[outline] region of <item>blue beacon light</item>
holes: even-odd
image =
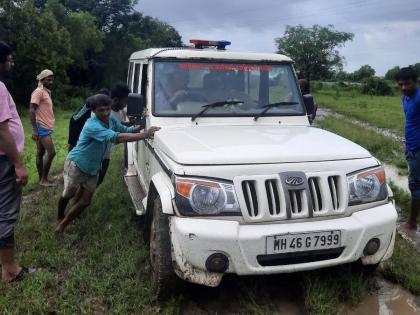
[[[217,47],[218,50],[225,50],[225,47],[231,44],[231,42],[229,41],[223,40],[217,41],[209,40],[205,40],[194,39],[190,40],[190,43],[194,44],[196,49],[202,49],[205,47],[210,47],[212,46]]]

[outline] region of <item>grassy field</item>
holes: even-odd
[[[365,148],[380,160],[397,166],[403,173],[407,174],[407,166],[404,155],[403,145],[400,143],[395,141],[388,137],[368,130],[359,126],[356,126],[346,119],[327,117],[323,119],[316,121],[316,124],[322,128],[325,129],[349,139]]]
[[[340,135],[359,144],[367,149],[375,156],[384,162],[392,164],[400,169],[402,174],[407,174],[407,168],[403,152],[403,148],[402,144],[382,135],[353,124],[347,119],[341,119],[333,117],[327,117],[315,123],[320,127]],[[344,97],[344,103],[341,97],[334,99],[331,94],[332,89],[327,90],[316,95],[317,97],[323,93],[330,96],[321,99],[319,103],[324,104],[322,100],[327,99],[328,107],[344,114],[367,122],[373,126],[389,129],[393,129],[397,133],[396,126],[402,130],[404,119],[401,108],[399,107],[400,114],[391,119],[389,115],[388,108],[382,111],[378,106],[379,102],[391,107],[396,100],[395,97],[374,97],[372,102],[368,103],[369,110],[362,109],[356,105],[366,101],[371,96],[358,95],[356,94],[350,97],[348,95]],[[418,263],[420,260],[420,254],[409,244],[399,237],[397,237],[393,257],[384,264],[382,270],[382,274],[387,278],[402,285],[405,288],[414,294],[420,294],[420,267]],[[407,215],[410,204],[410,197],[411,196],[391,183],[392,188],[396,202],[401,209],[403,214]],[[381,119],[388,116],[389,121]],[[383,116],[378,120],[375,118]],[[368,113],[365,118],[364,113]]]
[[[334,111],[346,115],[344,116],[355,118],[361,121],[367,122],[372,125],[381,128],[385,128],[391,130],[398,135],[402,135],[403,131],[404,117],[402,109],[401,96],[376,96],[362,95],[354,88],[324,87],[313,92],[315,101],[319,106],[328,108]]]
[[[149,282],[146,250],[141,246],[140,236],[132,216],[132,207],[121,177],[121,164],[122,154],[120,149],[113,157],[114,161],[111,166],[105,182],[98,190],[92,204],[82,216],[71,225],[63,236],[55,237],[53,231],[56,215],[56,205],[63,186],[41,190],[26,197],[22,208],[16,233],[18,262],[25,266],[41,267],[43,271],[20,282],[12,285],[0,284],[0,314],[45,314],[49,312],[60,314],[92,314],[96,312],[121,314],[136,313],[140,310],[154,313],[160,308],[153,306],[154,295]]]

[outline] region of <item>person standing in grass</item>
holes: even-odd
[[[51,97],[51,92],[49,89],[52,85],[54,81],[53,72],[47,69],[40,72],[36,78],[38,81],[38,86],[32,93],[30,103],[30,118],[32,126],[32,139],[36,142],[37,148],[36,159],[36,163],[39,179],[39,184],[42,186],[54,186],[54,183],[51,182],[48,177],[51,165],[56,153],[52,137],[55,121],[53,110],[53,105]],[[45,153],[46,153],[46,157],[44,158]]]
[[[0,40],[0,260],[2,281],[9,282],[19,280],[25,270],[16,263],[14,257],[14,230],[18,217],[21,200],[21,187],[27,183],[28,177],[28,173],[22,162],[20,154],[22,153],[24,146],[24,133],[21,121],[14,102],[9,92],[3,82],[5,78],[9,75],[14,64],[10,47]]]
[[[58,203],[58,220],[55,231],[57,233],[63,232],[67,225],[75,219],[90,203],[98,181],[98,175],[100,171],[102,162],[107,151],[108,146],[113,143],[131,142],[151,138],[153,137],[155,132],[161,128],[155,127],[151,127],[144,132],[140,132],[140,127],[127,127],[118,122],[115,118],[111,116],[111,107],[112,99],[106,95],[98,94],[89,98],[88,102],[95,116],[88,119],[83,128],[76,146],[69,152],[64,165],[64,187],[62,195]],[[70,199],[76,196],[76,191],[81,187],[80,198],[79,195],[65,216],[65,210]]]
[[[405,154],[408,165],[409,175],[409,187],[411,194],[411,208],[409,217],[407,221],[400,226],[404,229],[413,231],[417,230],[417,219],[420,209],[420,90],[417,85],[418,76],[415,70],[410,67],[406,67],[400,69],[396,75],[395,79],[403,95],[402,100],[403,108],[405,116]]]

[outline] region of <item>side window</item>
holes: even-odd
[[[132,81],[133,69],[133,62],[130,62],[129,65],[127,81],[127,84],[130,90],[132,90],[132,83],[133,79]]]
[[[134,94],[139,92],[139,86],[140,72],[140,68],[141,64],[135,64],[134,77],[134,81],[132,90]]]

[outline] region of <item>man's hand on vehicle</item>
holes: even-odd
[[[152,139],[154,137],[154,133],[162,128],[154,126],[152,126],[150,127],[150,128],[145,131],[147,135],[147,138]]]

